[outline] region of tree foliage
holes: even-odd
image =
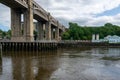
[[[0,28],[0,38],[5,38],[10,39],[11,37],[11,30],[6,31],[2,31]]]
[[[72,40],[70,39],[77,40],[91,40],[92,36],[92,34],[99,34],[101,39],[102,38],[103,38],[108,35],[116,35],[120,36],[120,27],[116,25],[110,24],[112,23],[107,23],[103,26],[98,27],[94,27],[84,26],[86,27],[80,26],[76,23],[71,23],[70,21],[68,30],[64,33],[63,32],[62,39],[65,40]]]

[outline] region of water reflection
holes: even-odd
[[[2,58],[0,54],[0,76],[2,73]]]
[[[52,73],[56,70],[59,65],[58,58],[59,60],[59,57],[57,51],[47,52],[26,52],[22,51],[16,52],[12,51],[10,52],[4,52],[3,57],[4,55],[4,61],[5,59],[5,58],[9,58],[10,56],[10,58],[7,65],[6,64],[4,67],[5,70],[5,66],[7,69],[7,67],[8,66],[6,65],[11,66],[11,71],[10,71],[12,75],[10,76],[12,77],[8,77],[8,79],[6,74],[8,73],[2,75],[6,75],[5,76],[1,78],[0,76],[0,80],[49,80],[50,77]],[[9,64],[11,64],[13,65],[9,65],[8,65]],[[4,63],[6,63],[5,60]]]
[[[46,52],[48,51],[41,52],[34,52],[28,51],[30,52],[24,51],[19,51],[3,52],[3,56],[0,62],[1,69],[0,80],[119,80],[120,78],[120,59],[118,59],[120,56],[120,48],[66,48],[64,49],[59,49],[55,51]],[[116,59],[118,60],[113,60]],[[107,56],[107,60],[106,58]]]
[[[109,60],[113,61],[120,60],[120,48],[94,48],[96,49],[92,49],[92,55],[95,55],[93,56],[98,57],[104,60]]]
[[[61,65],[59,69],[57,69],[51,77],[51,80],[119,80],[120,78],[120,62],[119,60],[115,61],[111,59],[107,60],[101,59],[107,55],[109,57],[114,56],[115,58],[120,57],[119,55],[120,53],[120,48],[89,48],[88,50],[88,47],[85,51],[85,49],[78,48],[80,49],[72,49],[68,50],[64,49],[61,59]]]

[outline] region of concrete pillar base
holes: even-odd
[[[25,36],[25,41],[29,41],[27,42],[31,41],[29,42],[34,41],[34,37],[32,36],[27,36],[26,38]]]
[[[55,31],[55,40],[59,41],[59,28],[56,28]]]
[[[34,37],[29,37],[31,36],[27,37],[11,37],[11,41],[16,42],[24,42],[28,41],[29,42],[34,41]]]
[[[37,31],[38,29],[38,39],[36,40],[42,40],[44,35],[43,27],[43,23],[42,22],[38,22]]]
[[[26,40],[22,37],[11,37],[11,41],[16,42],[24,42]]]
[[[45,30],[46,34],[45,32],[46,38],[46,40],[51,40],[51,23],[50,22],[46,22],[45,26]]]

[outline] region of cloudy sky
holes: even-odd
[[[86,26],[101,26],[108,22],[112,23],[113,24],[120,25],[120,0],[34,0],[37,2],[47,11],[51,13],[51,15],[52,15],[62,23],[67,26],[68,26],[69,21],[70,22],[75,22],[79,24],[79,25]],[[1,4],[0,5],[0,26],[3,26],[7,28],[10,27],[10,12],[9,8]]]

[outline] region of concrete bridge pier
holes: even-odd
[[[38,22],[37,30],[38,32],[37,40],[42,40],[44,37],[43,24],[42,22]]]
[[[63,31],[59,29],[59,40],[61,40],[62,35]]]
[[[57,26],[55,29],[55,40],[59,41],[59,28]]]
[[[51,40],[51,22],[46,22],[45,27],[45,32],[46,40]]]
[[[21,9],[15,8],[11,8],[11,26],[12,36],[11,40],[14,41],[33,41],[34,40],[33,33],[33,11],[32,6],[33,8],[32,0],[28,0],[29,7],[27,8],[29,9]],[[22,29],[21,20],[21,14],[23,14],[23,27]]]
[[[51,40],[55,40],[55,31],[54,27],[51,27]]]
[[[24,12],[24,36],[23,36],[26,42],[27,41],[33,41],[34,40],[33,31],[33,6],[32,1],[34,0],[28,0],[28,5],[29,5],[27,10],[25,11]]]
[[[14,41],[18,41],[22,39],[23,39],[22,36],[21,23],[21,12],[16,9],[12,8],[11,9],[11,27],[12,31],[11,29],[12,33],[12,37],[11,40]]]

